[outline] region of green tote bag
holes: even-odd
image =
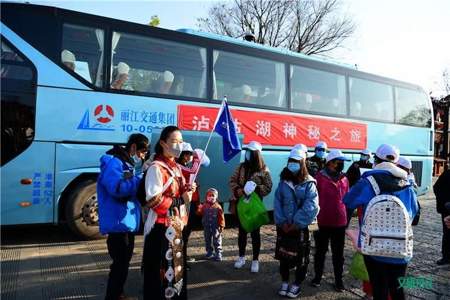
[[[243,227],[246,232],[251,232],[259,228],[264,225],[269,223],[269,217],[266,209],[262,201],[258,195],[254,192],[247,197],[243,196],[238,200],[237,208],[238,216],[242,227]]]

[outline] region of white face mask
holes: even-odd
[[[170,155],[176,158],[179,158],[181,154],[182,150],[182,145],[181,143],[177,143],[167,144],[166,142],[168,153],[169,151]]]

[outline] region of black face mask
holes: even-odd
[[[344,167],[344,163],[338,163],[335,168],[335,169],[337,173],[341,173],[343,171]]]

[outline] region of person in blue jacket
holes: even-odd
[[[375,197],[375,193],[367,177],[372,176],[375,180],[380,188],[381,194],[387,194],[394,195],[400,199],[404,205],[412,222],[418,210],[417,196],[407,178],[408,173],[395,165],[399,158],[399,150],[393,145],[383,144],[378,147],[375,157],[375,165],[373,170],[365,172],[360,179],[350,190],[346,195],[343,200],[348,209],[352,210],[362,205],[364,214],[367,206],[371,199]],[[410,259],[404,259],[365,255],[364,259],[372,286],[374,300],[386,300],[389,294],[392,300],[405,299],[403,287],[400,284],[399,279],[405,276],[407,265]]]
[[[282,280],[282,284],[278,294],[281,296],[286,296],[290,298],[297,298],[300,293],[300,285],[306,276],[309,262],[310,246],[310,235],[308,227],[316,218],[319,211],[318,198],[318,194],[315,180],[308,173],[306,165],[306,153],[302,150],[298,148],[293,148],[290,153],[287,165],[282,171],[280,175],[280,181],[275,194],[274,207],[274,217],[277,230],[277,243],[275,256],[280,262],[280,273]],[[296,266],[295,280],[289,288],[289,268]]]
[[[107,286],[105,299],[128,299],[124,296],[123,289],[128,273],[129,263],[133,254],[135,234],[139,229],[141,222],[141,208],[136,196],[137,191],[142,174],[137,174],[141,168],[142,162],[149,148],[149,140],[145,135],[139,134],[131,134],[125,147],[116,145],[101,157],[100,173],[97,181],[97,190],[99,214],[99,225],[101,234],[108,234],[107,243],[108,252],[112,260]]]

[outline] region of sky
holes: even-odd
[[[328,55],[335,60],[358,66],[359,70],[418,84],[435,96],[444,95],[442,73],[446,68],[450,71],[450,26],[447,22],[450,18],[450,0],[343,0],[341,9],[342,13],[349,14],[357,25],[354,35],[345,42],[344,47]],[[207,16],[208,8],[217,1],[210,0],[194,1],[184,0],[172,1],[142,0],[138,1],[84,0],[73,1],[27,0],[32,3],[50,5],[139,23],[148,24],[152,15],[158,15],[161,21],[160,27],[171,29],[188,28],[198,29],[197,24],[197,18]]]

